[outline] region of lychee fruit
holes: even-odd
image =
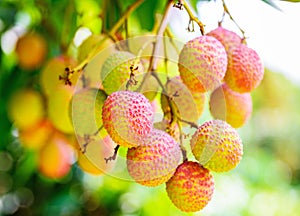
[[[242,142],[237,131],[229,124],[222,120],[210,120],[199,126],[197,130],[194,134],[190,142],[192,153],[202,166],[212,171],[219,172],[225,172],[230,170],[234,168],[238,165],[242,158],[243,150]]]
[[[162,109],[166,117],[170,119],[171,109],[170,105],[168,101],[167,97],[170,97],[170,101],[175,109],[172,111],[181,119],[190,122],[197,122],[203,112],[205,104],[205,94],[197,92],[191,92],[187,87],[182,81],[179,76],[176,76],[167,81],[166,86],[167,96],[162,93],[161,98]]]
[[[148,135],[151,131],[153,127],[154,113],[151,104],[147,98],[142,94],[137,92],[127,91],[117,91],[108,96],[104,103],[102,110],[102,118],[104,127],[115,143],[125,147],[132,147],[141,145],[143,141]]]
[[[23,129],[28,129],[34,126],[44,118],[45,112],[44,100],[41,94],[38,92],[32,89],[20,89],[13,94],[9,100],[7,109],[8,111],[8,115],[10,119],[18,129],[25,130]]]
[[[131,71],[133,71],[134,75],[137,76],[145,71],[142,63],[138,57],[129,52],[125,51],[117,51],[110,55],[105,61],[102,67],[101,72],[101,78],[103,87],[105,92],[109,95],[114,92],[121,90],[120,87],[126,85],[130,78]],[[142,76],[140,80],[134,80],[138,83],[135,84],[140,84]],[[134,83],[130,86],[129,90],[133,90],[132,87]]]
[[[252,98],[250,93],[239,93],[234,91],[230,89],[226,83],[225,83],[219,87],[212,92],[210,96],[210,100],[209,102],[211,115],[216,119],[224,120],[225,121],[235,128],[238,128],[244,125],[250,117],[252,112]]]
[[[222,79],[224,78],[227,67],[227,55],[224,46],[215,38],[211,36],[201,36],[191,40],[186,43],[180,53],[179,58],[178,66],[180,74],[182,80],[192,92],[207,92],[214,89],[221,84]]]
[[[45,39],[39,34],[35,32],[29,32],[31,33],[27,33],[18,39],[16,46],[16,52],[18,59],[18,64],[23,68],[28,70],[32,70],[40,66],[43,62],[44,61],[47,54],[47,44]]]
[[[106,98],[106,94],[103,90],[99,90],[95,88],[90,88],[86,89],[82,89],[74,94],[71,101],[72,105],[70,107],[70,114],[75,132],[79,135],[83,136],[86,135],[91,135],[95,133],[102,125],[102,107]]]
[[[224,80],[232,90],[242,93],[246,92],[250,92],[254,90],[260,83],[263,78],[264,72],[264,67],[262,62],[259,56],[256,51],[250,48],[246,44],[241,44],[231,50],[228,56],[228,68]]]
[[[214,191],[214,179],[212,175],[209,170],[203,167],[196,162],[186,161],[177,167],[175,174],[171,178],[166,184],[166,190],[169,197],[173,204],[183,212],[194,212],[202,210],[208,203],[211,199]]]
[[[239,35],[232,31],[226,29],[220,26],[215,29],[207,33],[206,35],[215,37],[215,38],[221,42],[225,49],[228,55],[228,51],[233,48],[241,44],[243,40],[242,39]]]
[[[129,149],[127,153],[127,164],[128,172],[137,183],[147,186],[157,186],[169,180],[174,173],[178,165],[181,158],[181,150],[178,143],[168,134],[165,132],[154,128],[146,139],[144,139],[142,145]]]

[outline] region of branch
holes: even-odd
[[[179,8],[181,11],[184,8],[187,12],[189,16],[190,19],[188,27],[188,31],[194,31],[194,23],[192,22],[196,22],[200,29],[201,34],[204,35],[205,31],[204,30],[204,25],[193,13],[189,6],[186,2],[185,0],[181,0],[177,2],[179,3],[174,4],[174,7]],[[191,27],[192,25],[192,29]]]
[[[87,65],[90,61],[102,48],[101,46],[104,41],[109,37],[110,37],[115,34],[125,21],[130,15],[144,0],[137,0],[137,1],[127,8],[127,9],[122,16],[118,21],[112,28],[105,36],[96,46],[80,64],[74,68],[68,68],[68,72],[66,68],[66,72],[65,76],[60,76],[59,78],[60,80],[64,80],[65,84],[70,85],[72,84],[70,80],[72,76],[75,72],[82,72]]]

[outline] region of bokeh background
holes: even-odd
[[[257,50],[266,64],[265,76],[260,86],[252,93],[253,103],[253,114],[247,124],[238,130],[242,138],[244,146],[244,156],[238,167],[230,172],[215,175],[216,189],[212,200],[203,211],[192,214],[183,213],[173,206],[166,193],[164,185],[153,188],[147,188],[130,181],[126,181],[106,175],[95,176],[82,171],[74,158],[69,171],[63,178],[55,179],[45,177],[39,170],[38,153],[25,147],[19,139],[19,131],[9,117],[8,101],[16,91],[29,87],[40,92],[39,76],[45,63],[52,58],[65,54],[76,59],[78,46],[87,35],[105,33],[117,22],[126,9],[135,1],[75,0],[23,0],[19,1],[9,0],[0,0],[0,34],[1,38],[0,63],[0,215],[128,215],[199,215],[222,216],[248,215],[263,216],[280,215],[295,216],[300,214],[300,118],[299,53],[299,31],[296,26],[299,19],[299,3],[275,1],[277,9],[263,1],[240,1],[228,0],[228,7],[236,21],[246,33],[249,46]],[[39,33],[47,41],[47,53],[42,65],[29,70],[20,67],[15,50],[16,43],[21,36],[30,31]],[[132,36],[150,32],[156,26],[156,21],[162,12],[166,1],[146,0],[128,18],[128,35]],[[207,31],[216,27],[222,16],[222,4],[218,1],[195,1],[190,1],[193,10],[206,25]],[[187,13],[174,9],[170,23],[170,29],[175,37],[184,42],[200,34],[197,30],[193,33],[184,32],[188,23]],[[224,26],[241,34],[229,18],[225,17]],[[123,32],[115,36],[121,40],[127,36]],[[207,111],[204,118],[211,118]]]

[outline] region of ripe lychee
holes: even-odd
[[[103,90],[99,90],[95,88],[88,88],[86,89],[82,89],[74,94],[71,101],[72,105],[70,107],[70,114],[75,132],[79,135],[83,136],[86,135],[91,135],[95,133],[102,125],[102,107],[106,98],[106,95]]]
[[[199,126],[197,130],[194,134],[190,142],[192,152],[195,157],[199,162],[202,165],[206,168],[212,171],[219,172],[225,172],[230,170],[236,167],[242,158],[243,150],[242,142],[237,131],[231,126],[223,120],[210,120]]]
[[[183,120],[191,122],[197,122],[203,112],[205,104],[205,94],[197,92],[191,92],[187,87],[182,81],[179,76],[176,76],[167,81],[166,88],[167,93],[170,98],[170,102],[174,105],[175,109],[173,110],[178,117]],[[161,99],[162,108],[166,118],[170,118],[171,108],[167,100],[167,96],[162,93]]]
[[[194,212],[202,210],[208,203],[211,199],[213,194],[214,188],[214,179],[212,175],[209,170],[203,167],[196,162],[186,161],[179,165],[175,173],[171,178],[166,184],[166,190],[169,197],[172,202],[176,207],[185,212]]]
[[[231,50],[228,56],[228,68],[224,80],[232,90],[242,93],[246,92],[250,92],[254,90],[260,83],[263,78],[264,72],[264,67],[262,62],[259,56],[256,51],[250,48],[246,44],[241,44]]]
[[[148,135],[151,131],[153,127],[153,123],[154,117],[153,109],[148,99],[142,94],[137,92],[125,91],[117,91],[108,96],[103,105],[102,110],[102,115],[103,125],[106,130],[113,140],[113,141],[122,146],[128,147],[132,147],[142,145],[143,141]]]
[[[200,36],[189,41],[185,44],[179,56],[178,68],[179,68],[180,75],[183,81],[192,92],[206,92],[214,89],[221,84],[222,79],[224,78],[227,67],[227,55],[224,46],[215,38],[211,36]]]
[[[234,91],[230,89],[225,82],[223,85],[214,90],[210,96],[210,102],[209,100],[210,107],[210,111],[213,117],[217,119],[223,120],[230,124],[233,128],[238,128],[244,125],[250,117],[252,112],[252,98],[250,93],[239,93]]]
[[[232,31],[226,29],[220,26],[215,29],[207,33],[206,35],[215,37],[215,38],[221,42],[225,49],[228,55],[228,51],[234,47],[235,47],[241,44],[242,43],[242,39],[239,35]]]
[[[16,52],[18,59],[18,63],[21,67],[25,69],[30,70],[34,69],[40,66],[43,62],[47,54],[47,44],[44,38],[39,34],[35,32],[30,32],[32,33],[27,33],[18,39],[16,46]]]
[[[143,185],[148,186],[157,186],[169,180],[174,173],[178,165],[181,158],[181,151],[179,145],[170,135],[163,131],[157,129],[153,129],[149,135],[143,142],[140,146],[129,149],[127,153],[127,166],[129,173],[136,182]]]

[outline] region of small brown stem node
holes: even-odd
[[[118,150],[120,146],[121,145],[117,145],[114,149],[114,151],[113,155],[107,158],[104,158],[105,162],[108,163],[110,161],[115,160],[118,152]]]

